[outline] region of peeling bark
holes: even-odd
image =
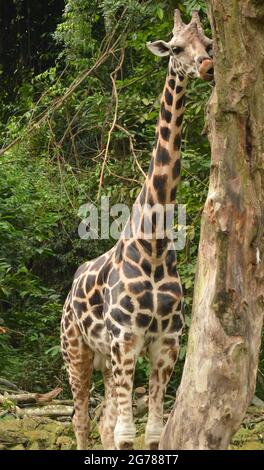
[[[161,441],[160,449],[226,449],[232,436],[238,428],[254,395],[264,309],[264,114],[264,6],[261,0],[207,0],[213,34],[215,53],[215,88],[209,103],[207,117],[212,156],[209,191],[202,217],[198,262],[195,284],[192,325],[190,329],[187,355],[181,383],[177,392],[175,404],[164,431]]]

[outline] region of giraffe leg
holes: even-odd
[[[137,336],[132,333],[125,333],[124,338],[127,336],[130,339],[119,341],[121,340],[113,340],[111,347],[112,368],[116,387],[118,411],[117,421],[114,432],[114,436],[115,444],[117,449],[133,449],[134,440],[136,434],[136,430],[133,418],[132,403],[132,395],[134,374],[136,362],[143,345],[143,338]]]
[[[178,356],[179,348],[179,341],[177,337],[165,336],[166,337],[159,338],[153,343],[151,345],[149,349],[149,355],[151,367],[151,371],[149,383],[149,414],[147,424],[146,426],[145,439],[146,448],[154,449],[158,449],[160,437],[163,429],[163,405],[166,388],[168,383]]]
[[[63,357],[67,365],[69,376],[69,380],[73,396],[74,404],[74,415],[72,421],[77,443],[77,450],[83,450],[87,449],[87,445],[89,428],[88,401],[88,392],[93,366],[93,358],[94,354],[84,342],[78,326],[72,321],[66,331],[63,327],[61,337]]]
[[[105,369],[103,372],[105,391],[105,398],[102,413],[99,424],[99,430],[102,444],[105,450],[115,449],[114,435],[114,431],[116,423],[117,417],[116,391],[115,384],[112,372],[110,369]]]

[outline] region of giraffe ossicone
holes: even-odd
[[[211,55],[211,41],[204,34],[196,11],[189,25],[184,25],[177,10],[174,20],[173,36],[170,42],[157,41],[147,46],[156,54],[169,56],[169,66],[161,101],[160,113],[156,131],[156,142],[147,176],[130,216],[131,234],[129,238],[122,237],[111,250],[94,260],[84,263],[76,272],[71,289],[66,300],[61,325],[61,335],[62,353],[68,368],[75,409],[73,420],[78,449],[86,449],[89,427],[88,404],[88,393],[92,371],[94,366],[102,371],[105,385],[105,400],[99,425],[102,443],[105,449],[131,449],[133,445],[136,431],[133,418],[132,401],[133,380],[136,363],[140,354],[146,354],[150,361],[149,396],[149,412],[145,437],[146,448],[157,449],[163,426],[163,402],[165,391],[179,353],[179,342],[184,323],[183,310],[183,292],[176,265],[176,251],[166,229],[163,238],[157,237],[161,214],[157,207],[175,204],[176,192],[180,177],[180,157],[181,135],[185,102],[185,93],[188,77],[199,77],[205,80],[213,79],[213,63]],[[144,236],[151,231],[150,239]],[[139,211],[135,220],[134,214],[135,210]],[[139,228],[142,236],[138,236]]]

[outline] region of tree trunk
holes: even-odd
[[[264,6],[261,0],[208,0],[209,13],[213,34],[215,53],[215,88],[209,103],[207,120],[212,154],[212,160],[209,191],[202,217],[201,234],[195,285],[192,325],[190,329],[187,355],[181,383],[176,396],[176,400],[161,440],[160,449],[226,449],[232,436],[239,426],[254,395],[264,309],[264,242],[263,238],[264,216]]]

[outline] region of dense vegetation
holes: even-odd
[[[0,144],[4,150],[0,160],[0,231],[1,243],[0,266],[0,294],[1,298],[0,325],[0,374],[27,389],[46,390],[62,382],[66,388],[65,372],[59,350],[59,325],[62,306],[76,269],[84,260],[94,258],[111,247],[113,240],[81,240],[78,235],[79,207],[89,201],[96,203],[99,195],[109,195],[112,202],[126,202],[131,206],[144,178],[140,168],[147,170],[155,134],[155,129],[159,108],[159,99],[166,73],[167,61],[153,57],[145,46],[147,41],[171,36],[173,9],[178,5],[187,21],[192,8],[200,9],[204,27],[208,28],[204,2],[193,0],[179,1],[69,0],[64,2],[51,0],[47,2],[30,2],[15,0],[2,6],[0,22],[2,43],[11,41],[12,47],[2,49],[0,63],[1,84],[0,95]],[[177,201],[187,206],[187,243],[185,249],[178,254],[180,275],[184,286],[186,302],[186,327],[180,358],[171,387],[179,381],[185,354],[187,333],[190,320],[196,257],[199,238],[199,221],[206,195],[209,175],[210,157],[207,139],[202,134],[204,123],[204,110],[211,90],[210,85],[194,80],[189,85],[187,107],[184,127],[182,180]],[[138,383],[146,382],[147,362],[139,363],[136,379]],[[12,2],[12,11],[7,8]]]

